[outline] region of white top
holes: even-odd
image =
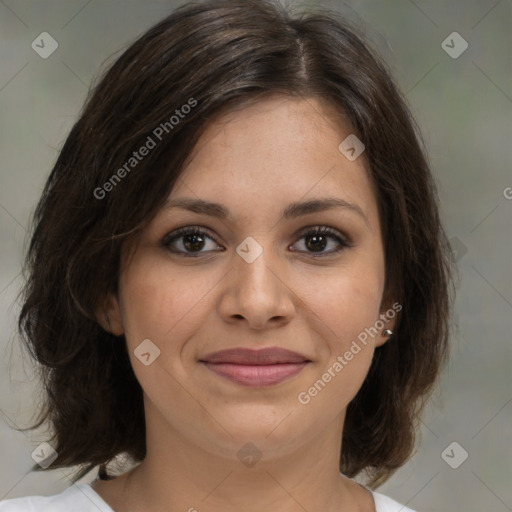
[[[114,512],[112,508],[97,494],[89,484],[74,484],[63,492],[59,494],[50,496],[34,496],[11,499],[0,502],[0,512],[110,512]],[[372,492],[376,506],[376,512],[415,512],[390,498],[380,493]]]

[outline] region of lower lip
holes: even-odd
[[[225,363],[216,363],[202,362],[206,367],[215,373],[232,381],[242,385],[253,387],[262,387],[277,384],[299,373],[309,362],[297,363],[287,363],[268,365],[245,365]]]

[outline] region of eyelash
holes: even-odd
[[[217,245],[221,245],[209,230],[199,226],[186,226],[166,235],[161,242],[161,246],[166,248],[175,255],[186,257],[199,257],[210,251],[189,252],[179,251],[171,249],[171,244],[178,239],[190,235],[194,234],[207,237],[213,240]],[[339,253],[343,250],[352,246],[339,232],[326,226],[317,226],[305,228],[298,233],[299,240],[305,237],[312,236],[325,236],[333,239],[341,246],[336,249],[326,252],[319,252],[319,253],[303,251],[295,251],[298,252],[305,252],[312,257],[316,258],[328,256]]]

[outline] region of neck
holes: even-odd
[[[193,440],[193,426],[187,435],[169,429],[169,424],[162,421],[148,421],[146,459],[125,477],[123,493],[126,502],[122,509],[135,512],[142,511],[180,510],[192,512],[221,512],[276,510],[283,512],[297,512],[306,510],[341,511],[374,511],[374,505],[372,495],[356,483],[341,475],[339,469],[339,454],[341,450],[341,435],[344,417],[337,417],[318,435],[308,440],[297,441],[289,438],[286,443],[273,441],[271,433],[265,439],[254,442],[239,442],[240,449],[233,449],[233,438],[213,444],[211,439]]]

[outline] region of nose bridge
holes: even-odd
[[[238,246],[234,257],[232,278],[226,291],[223,301],[224,306],[222,310],[230,319],[243,317],[252,327],[262,328],[269,320],[279,318],[289,318],[293,308],[293,304],[288,287],[282,282],[279,276],[281,267],[275,254],[270,246],[247,238]]]
[[[254,239],[250,240],[246,240],[237,247],[237,254],[239,259],[236,263],[234,269],[239,286],[239,290],[244,292],[251,293],[272,294],[277,291],[276,272],[272,267],[277,265],[274,257],[272,259],[272,250],[268,243],[264,247],[262,243],[256,242]]]

